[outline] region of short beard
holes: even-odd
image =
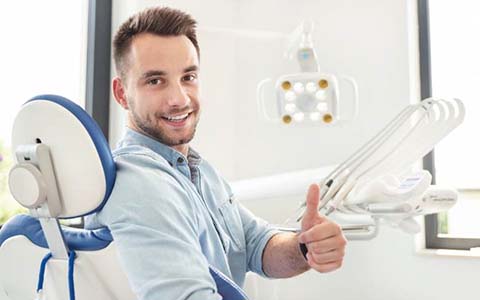
[[[146,134],[161,143],[168,146],[176,146],[189,143],[193,138],[195,134],[197,125],[198,123],[198,119],[195,121],[192,133],[184,139],[176,139],[168,137],[167,133],[159,126],[157,126],[155,120],[152,120],[148,115],[145,120],[141,118],[135,111],[135,106],[133,105],[133,101],[129,101],[130,111],[131,115],[131,119],[134,123],[136,127],[143,131]],[[161,119],[161,116],[153,116],[157,119]]]

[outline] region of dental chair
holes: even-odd
[[[81,107],[62,97],[54,95],[40,95],[26,102],[15,119],[12,135],[12,146],[16,163],[10,172],[9,185],[11,193],[18,202],[29,210],[29,214],[17,215],[4,224],[0,232],[0,288],[9,300],[30,300],[34,299],[63,300],[131,300],[136,298],[120,265],[115,244],[108,228],[86,230],[60,225],[59,220],[81,217],[99,211],[107,201],[115,183],[116,169],[108,144],[99,127]],[[226,300],[248,299],[246,295],[233,281],[211,266],[209,271],[217,286],[217,292]]]

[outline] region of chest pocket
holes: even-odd
[[[223,225],[237,249],[241,250],[245,249],[245,236],[243,230],[242,222],[237,208],[234,202],[230,199],[220,205],[219,210],[222,217]]]

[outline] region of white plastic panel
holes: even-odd
[[[74,269],[74,276],[76,300],[90,300],[94,299],[111,300],[132,300],[136,299],[118,261],[117,251],[113,243],[106,248],[98,251],[78,251]],[[40,262],[49,250],[34,245],[25,236],[17,236],[6,241],[0,249],[0,290],[4,290],[8,300],[18,300],[35,299]],[[55,260],[53,258],[48,261],[45,274],[44,289],[45,300],[62,300],[69,299],[67,278],[68,262],[61,260]]]
[[[37,100],[24,105],[15,120],[12,135],[12,149],[23,144],[35,144],[37,138],[47,145],[50,149],[60,195],[63,207],[60,217],[69,217],[81,215],[91,211],[100,205],[105,195],[106,183],[103,168],[95,146],[84,126],[74,115],[62,106],[50,101]]]

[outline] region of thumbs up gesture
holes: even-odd
[[[318,212],[318,207],[320,199],[320,190],[318,184],[312,184],[309,188],[307,196],[306,209],[301,225],[302,231],[298,238],[299,242],[305,244],[308,250],[306,257],[309,266],[319,272],[326,273],[340,268],[342,264],[345,252],[346,240],[339,225],[329,220]]]

